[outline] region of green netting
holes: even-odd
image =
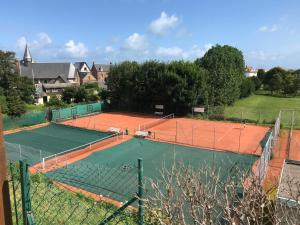
[[[129,169],[130,162],[134,162],[138,158],[143,158],[144,166],[144,171],[145,177],[153,179],[160,179],[162,166],[169,168],[174,164],[174,160],[184,163],[196,168],[206,165],[214,165],[220,168],[220,176],[222,180],[229,176],[233,176],[237,173],[232,168],[244,170],[248,170],[258,157],[254,156],[237,154],[226,152],[219,152],[165,143],[156,142],[148,140],[134,138],[121,144],[102,151],[96,152],[84,159],[70,165],[66,168],[47,173],[52,178],[97,194],[107,195],[109,193],[110,197],[121,201],[125,200],[124,196],[118,194],[120,190],[120,184],[125,181],[119,178],[114,181],[112,176],[106,179],[101,177],[99,185],[95,184],[95,173],[90,173],[86,171],[86,167],[81,165],[89,164],[94,166],[107,164],[112,165],[125,165],[117,170],[111,170],[118,174]],[[137,191],[125,186],[126,193],[131,193]],[[60,174],[64,174],[68,172],[69,176],[60,177]]]
[[[18,132],[13,134],[5,135],[5,141],[11,143],[19,144],[23,146],[26,146],[46,152],[54,154],[58,153],[87,144],[94,141],[107,137],[114,133],[96,131],[59,124],[50,124],[50,125],[43,127],[35,129]],[[11,151],[8,147],[7,152]]]
[[[12,129],[20,127],[28,126],[42,123],[46,122],[45,115],[45,113],[43,112],[29,112],[25,114],[22,117],[13,119],[7,116],[8,115],[3,115],[3,129],[6,130]]]
[[[87,115],[93,113],[101,112],[103,103],[98,102],[96,103],[77,105],[73,107],[65,108],[61,109],[53,110],[53,120],[55,121],[59,120],[63,120],[71,118],[74,116],[80,116]]]

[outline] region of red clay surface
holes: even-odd
[[[134,134],[135,131],[138,130],[140,124],[143,124],[154,120],[160,118],[156,116],[155,116],[130,113],[124,113],[112,112],[110,113],[103,113],[87,117],[84,117],[66,121],[62,123],[64,124],[90,129],[105,131],[107,131],[112,127],[116,128],[120,128],[123,130],[128,129],[130,134]]]
[[[289,157],[290,160],[296,160],[300,161],[300,130],[293,130],[292,135],[290,148]]]
[[[278,141],[275,145],[273,151],[272,158],[269,162],[268,166],[267,175],[265,181],[265,186],[268,190],[270,188],[277,187],[278,186],[280,177],[284,162],[285,159],[287,159],[288,153],[288,137],[289,135],[287,130],[283,130],[280,132],[280,136]]]
[[[243,154],[250,154],[261,155],[262,150],[260,142],[264,137],[266,133],[270,128],[268,127],[245,124],[214,121],[197,120],[185,118],[178,118],[176,119],[168,120],[165,122],[149,129],[152,133],[152,137],[156,140],[160,141],[175,142],[187,145],[211,149],[227,150],[228,151],[237,152]]]

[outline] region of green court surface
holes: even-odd
[[[94,153],[86,158],[72,164],[67,167],[58,169],[47,174],[51,178],[96,194],[100,194],[121,201],[125,201],[131,195],[137,191],[137,159],[142,157],[144,166],[144,174],[146,178],[157,179],[161,178],[161,167],[169,168],[176,161],[182,162],[197,169],[206,165],[215,165],[220,171],[220,178],[224,180],[228,176],[235,176],[237,167],[244,171],[249,171],[254,162],[259,157],[248,155],[243,155],[227,152],[219,152],[189,147],[134,138],[128,141],[110,148]],[[131,180],[128,186],[128,180]]]
[[[67,150],[79,147],[79,148],[83,148],[86,144],[109,136],[113,134],[109,132],[103,132],[95,131],[59,124],[51,124],[40,128],[30,130],[26,130],[19,132],[13,134],[5,135],[5,141],[9,143],[6,148],[9,156],[10,154],[10,150],[13,151],[14,150],[9,147],[14,144],[21,145],[21,147],[25,149],[22,153],[27,154],[26,150],[29,151],[33,150],[40,151],[40,150],[44,153],[43,156],[45,156],[45,151],[48,155],[51,154],[55,154],[60,153]]]

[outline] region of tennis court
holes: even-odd
[[[122,130],[128,129],[130,134],[134,134],[134,132],[138,129],[139,125],[145,123],[150,122],[159,118],[158,116],[152,115],[137,114],[133,113],[115,112],[110,112],[108,113],[103,113],[86,117],[79,118],[66,121],[62,122],[64,124],[72,126],[79,127],[96,130],[104,131],[108,131],[112,127],[121,129]]]
[[[293,130],[290,142],[291,142],[290,145],[289,159],[292,160],[296,160],[300,161],[300,130]]]
[[[260,143],[270,128],[268,127],[245,124],[214,121],[198,120],[186,118],[177,118],[168,120],[164,122],[148,129],[152,132],[152,139],[160,141],[173,142],[182,144],[211,149],[232,151],[244,154],[251,154],[260,155],[262,151],[261,145]]]
[[[96,131],[73,127],[65,125],[59,124],[49,124],[49,125],[42,127],[30,130],[26,130],[11,134],[5,135],[5,141],[10,144],[7,144],[7,151],[9,156],[12,149],[9,147],[13,144],[24,146],[32,150],[41,151],[43,152],[43,158],[47,155],[58,154],[71,149],[75,150],[77,149],[81,149],[87,146],[91,143],[96,142],[111,136],[114,135],[113,133]],[[40,158],[39,154],[37,152],[37,157]],[[22,152],[25,154],[27,152]]]
[[[195,168],[213,165],[220,169],[220,178],[224,179],[229,176],[234,176],[238,174],[236,169],[246,170],[250,170],[253,163],[259,157],[252,155],[244,155],[228,152],[220,152],[167,143],[157,142],[145,139],[134,138],[123,143],[101,151],[95,152],[91,155],[85,158],[67,166],[47,173],[53,179],[89,192],[105,196],[117,200],[122,201],[126,200],[128,196],[136,192],[136,184],[131,187],[123,187],[124,179],[127,179],[128,171],[132,170],[132,174],[136,179],[136,168],[133,169],[132,162],[136,162],[137,158],[143,158],[144,166],[144,173],[146,178],[157,179],[161,177],[160,173],[162,168],[170,168],[174,161],[182,162]],[[107,176],[107,171],[111,171],[110,176]],[[134,178],[132,182],[137,182]],[[115,174],[114,178],[111,174]]]

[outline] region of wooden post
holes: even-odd
[[[7,225],[12,225],[12,217],[10,203],[9,188],[9,184],[7,178],[6,158],[3,133],[2,114],[0,110],[0,224]]]

